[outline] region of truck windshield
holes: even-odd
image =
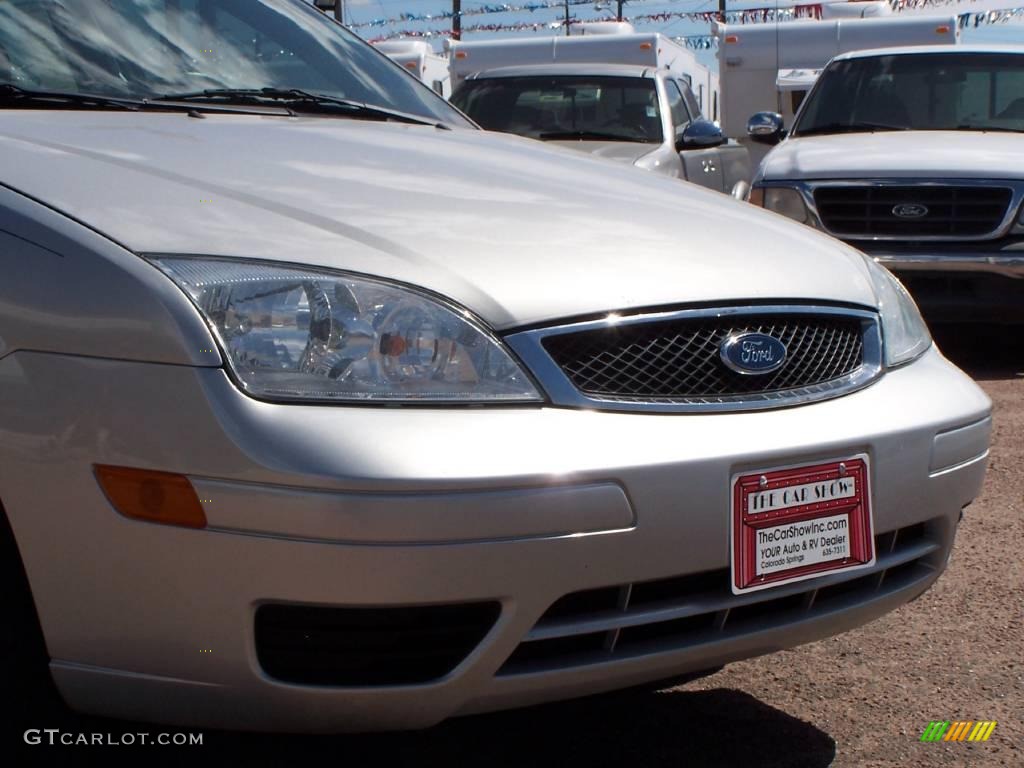
[[[662,124],[654,80],[635,77],[529,76],[490,78],[466,81],[451,98],[454,103],[485,129],[506,132],[544,140],[573,139],[660,143],[663,139]]]
[[[879,130],[967,130],[1024,131],[1024,56],[1010,53],[981,53],[951,52],[872,56],[838,61],[826,68],[812,92],[794,128],[793,136]]]
[[[9,86],[8,93],[44,92],[139,100],[209,90],[300,90],[465,126],[470,124],[445,101],[304,0],[0,0],[0,86]]]

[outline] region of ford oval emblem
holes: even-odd
[[[892,212],[894,216],[907,219],[917,219],[922,218],[928,215],[929,210],[925,205],[914,203],[901,203],[893,207]]]
[[[780,340],[766,334],[753,332],[747,332],[729,336],[720,345],[720,356],[725,365],[732,370],[743,375],[757,375],[769,373],[778,369],[786,362],[787,348]]]

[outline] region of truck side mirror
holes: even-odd
[[[676,141],[676,148],[680,151],[691,149],[704,149],[719,146],[725,142],[725,138],[720,128],[710,121],[702,119],[690,123],[682,132],[677,134]]]
[[[772,112],[759,112],[750,117],[747,124],[747,134],[753,141],[764,144],[773,145],[778,144],[785,136],[784,121],[780,114]]]

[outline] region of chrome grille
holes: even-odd
[[[1005,187],[941,185],[933,184],[909,185],[878,184],[834,185],[822,185],[814,189],[814,200],[821,223],[835,236],[854,238],[889,237],[910,239],[917,238],[962,238],[981,237],[994,234],[1005,220],[1013,195],[1013,189]],[[901,217],[894,212],[901,206],[913,206],[924,213],[916,217]]]
[[[673,403],[712,399],[737,399],[816,386],[850,375],[860,368],[864,360],[863,321],[855,317],[803,315],[750,315],[719,318],[687,317],[637,324],[619,325],[547,337],[542,344],[548,353],[578,390],[590,397],[604,400]],[[781,341],[788,350],[785,364],[775,372],[757,376],[743,375],[729,369],[720,358],[720,346],[729,336],[745,332],[765,333]]]

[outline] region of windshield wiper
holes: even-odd
[[[190,103],[205,102],[252,105],[265,104],[278,104],[296,112],[307,111],[339,111],[363,117],[448,128],[438,121],[387,108],[347,99],[295,89],[264,88],[256,89],[241,89],[219,88],[192,92],[164,95],[147,99],[147,103],[176,102]]]
[[[821,134],[861,132],[890,131],[904,131],[911,130],[910,127],[867,122],[856,122],[852,123],[831,123],[806,129],[800,129],[793,135],[800,136],[805,136]]]
[[[36,90],[24,89],[9,83],[1,83],[0,88],[0,103],[9,102],[28,104],[36,106],[63,106],[70,105],[97,108],[111,108],[137,111],[145,107],[145,103],[139,100],[127,99],[98,95],[69,92]]]
[[[1024,132],[1024,128],[1019,129],[1005,126],[997,126],[978,124],[972,124],[966,123],[955,126],[952,130],[962,131],[997,132]]]
[[[575,131],[562,131],[544,132],[537,135],[537,139],[546,140],[575,139],[585,140],[612,141],[646,143],[647,139],[633,136],[629,136],[615,133],[584,130],[577,130]]]

